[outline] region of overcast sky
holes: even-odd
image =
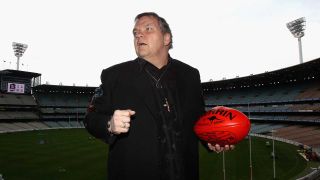
[[[0,0],[0,70],[7,69],[16,69],[16,58],[13,53],[12,42],[16,42],[28,44],[28,48],[21,59],[20,70],[42,73],[42,83],[84,86],[98,86],[100,82],[100,74],[103,69],[118,63],[133,59],[136,57],[133,45],[132,29],[134,24],[134,17],[141,12],[152,11],[157,13],[168,21],[173,33],[173,48],[170,52],[171,56],[197,68],[200,72],[202,81],[229,79],[237,76],[241,77],[276,70],[298,64],[299,62],[298,42],[286,27],[286,23],[301,17],[306,17],[306,30],[302,42],[304,62],[312,60],[320,57],[320,0],[209,0],[205,1],[177,0],[125,0],[119,1],[95,0]]]

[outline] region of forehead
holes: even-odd
[[[156,18],[152,16],[144,16],[140,18],[135,22],[135,28],[136,28],[140,26],[145,26],[150,25],[159,26],[159,24],[157,18]]]

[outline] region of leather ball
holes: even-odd
[[[235,109],[227,107],[221,106],[216,106],[208,111],[197,120],[194,126],[194,131],[199,138],[204,141],[213,144],[211,145],[219,144],[220,146],[237,144],[247,136],[250,130],[250,120],[246,115],[239,111]]]

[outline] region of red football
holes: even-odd
[[[247,116],[238,110],[222,106],[217,106],[208,111],[198,119],[194,126],[194,131],[198,137],[202,140],[210,143],[214,145],[219,144],[220,146],[229,145],[233,145],[239,142],[245,138],[248,134],[250,129],[250,121]]]

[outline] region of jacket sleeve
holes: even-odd
[[[200,106],[199,111],[199,117],[203,114],[205,113],[205,105],[203,93],[203,90],[200,77],[200,74],[198,70],[196,70],[197,84],[196,88],[197,86],[198,95],[198,101],[200,102],[198,102]]]
[[[196,83],[197,81],[197,87],[196,85],[197,89],[198,99],[198,103],[200,106],[198,114],[198,118],[206,112],[205,108],[205,104],[203,94],[203,89],[201,83],[199,71],[197,69],[196,75],[197,79]],[[208,143],[202,140],[200,140],[200,142],[207,151],[207,152],[211,153],[212,152],[214,152],[210,150],[207,144]]]
[[[112,77],[109,77],[110,73],[108,73],[108,69],[106,69],[102,71],[101,76],[101,80],[102,84],[96,89],[88,108],[87,111],[84,121],[84,123],[85,127],[90,134],[99,139],[100,139],[109,144],[112,144],[116,138],[116,136],[112,134],[109,133],[107,129],[107,123],[113,115],[113,111],[111,98],[112,92],[112,80],[111,82]]]

